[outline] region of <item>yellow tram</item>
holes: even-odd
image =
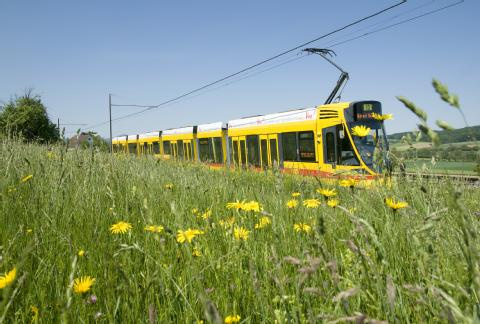
[[[265,169],[277,167],[286,172],[327,177],[341,173],[363,174],[370,178],[378,174],[383,168],[388,167],[388,144],[383,123],[381,102],[376,101],[359,101],[326,104],[311,108],[300,109],[260,116],[248,117],[222,122],[166,130],[149,133],[112,138],[113,151],[140,155],[145,154],[153,154],[157,157],[167,159],[180,159],[208,163],[217,167],[222,166],[237,168],[252,168]],[[356,128],[362,129],[362,133],[357,132]]]

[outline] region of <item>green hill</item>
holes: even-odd
[[[440,138],[442,144],[452,143],[467,142],[480,140],[480,125],[475,126],[466,127],[453,130],[449,131],[437,131]],[[410,132],[403,132],[399,133],[388,135],[388,140],[399,140]],[[423,135],[421,142],[429,142],[429,139]]]

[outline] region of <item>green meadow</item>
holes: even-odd
[[[287,175],[275,170],[264,173],[245,171],[211,170],[203,165],[159,160],[147,157],[116,156],[84,150],[67,150],[62,146],[43,147],[4,139],[0,144],[0,275],[0,322],[13,323],[99,322],[138,323],[235,323],[342,323],[346,322],[367,323],[471,322],[479,320],[480,304],[480,189],[466,184],[422,179],[411,181],[396,179],[369,184],[357,183],[352,189],[324,179]],[[335,189],[337,206],[332,208],[316,189]],[[385,202],[386,197],[409,206],[394,211]],[[306,203],[307,199],[316,199],[320,204]]]

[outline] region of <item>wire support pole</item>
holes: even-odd
[[[111,99],[111,95],[109,92],[109,122],[110,140],[110,151],[112,155],[113,153],[113,149],[112,132],[112,115],[111,110],[112,106]]]

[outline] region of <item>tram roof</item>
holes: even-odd
[[[307,108],[299,109],[283,112],[264,115],[254,116],[237,119],[228,121],[228,128],[239,128],[256,126],[276,124],[314,120],[316,119],[316,107]]]
[[[171,129],[169,129],[162,131],[162,136],[165,135],[169,135],[188,134],[193,134],[194,127],[192,126],[188,126],[186,127]]]

